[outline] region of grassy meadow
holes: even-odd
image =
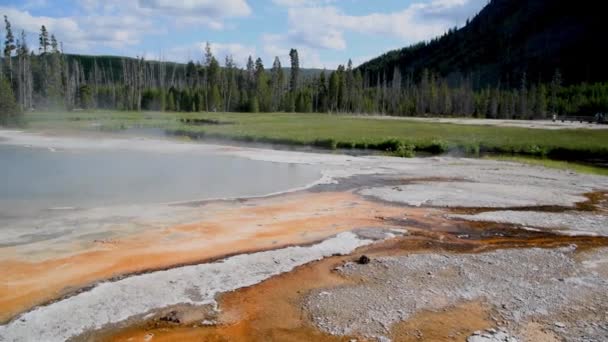
[[[135,127],[151,127],[162,128],[171,134],[198,139],[210,138],[217,139],[228,139],[237,141],[312,146],[331,149],[344,148],[370,149],[390,152],[397,155],[410,156],[417,152],[425,152],[437,154],[458,149],[472,155],[486,152],[535,156],[545,156],[556,159],[569,160],[581,160],[589,158],[608,158],[608,130],[547,130],[507,127],[462,125],[443,123],[431,123],[402,120],[384,120],[366,117],[357,117],[323,114],[262,113],[257,114],[245,113],[164,113],[158,112],[76,111],[72,112],[36,112],[27,114],[26,119],[31,129],[62,129],[115,131]],[[191,120],[204,120],[196,124]],[[190,119],[190,123],[182,122]]]

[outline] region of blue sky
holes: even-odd
[[[351,58],[356,65],[387,51],[438,36],[453,26],[461,26],[484,6],[488,0],[107,0],[0,0],[0,15],[8,15],[15,33],[25,30],[31,48],[37,48],[37,35],[42,24],[63,43],[65,51],[75,53],[143,56],[147,58],[177,61],[200,60],[205,42],[210,42],[215,55],[222,61],[226,55],[232,55],[237,63],[243,66],[248,55],[260,56],[268,67],[277,55],[285,66],[289,65],[288,53],[290,48],[298,48],[302,67],[333,68]],[[1,26],[0,35],[4,38],[4,25]]]

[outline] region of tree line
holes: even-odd
[[[289,68],[284,68],[279,58],[275,58],[271,67],[266,69],[261,58],[249,57],[244,68],[239,67],[231,56],[226,57],[221,67],[208,42],[199,61],[179,64],[162,61],[147,61],[142,58],[121,58],[114,64],[93,57],[92,62],[85,64],[84,59],[64,54],[61,43],[42,25],[40,30],[38,51],[29,48],[24,30],[15,39],[9,19],[4,16],[5,37],[0,79],[2,93],[0,97],[0,113],[12,112],[14,118],[19,110],[44,109],[97,109],[177,111],[181,112],[224,111],[249,112],[303,112],[377,114],[413,116],[472,116],[484,118],[515,118],[528,119],[545,118],[553,114],[592,114],[608,109],[608,83],[582,84],[565,86],[561,73],[557,69],[550,83],[533,82],[524,72],[516,87],[499,84],[478,88],[475,73],[453,74],[448,78],[426,69],[419,75],[402,71],[397,65],[389,76],[385,72],[372,74],[354,66],[351,61],[331,71],[326,70],[314,75],[302,73],[297,49],[290,50]]]

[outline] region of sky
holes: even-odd
[[[25,30],[30,48],[38,49],[38,35],[42,24],[62,42],[66,53],[102,55],[141,56],[145,58],[180,62],[201,60],[205,43],[209,42],[215,56],[222,64],[225,56],[231,55],[239,66],[243,66],[248,56],[261,57],[267,67],[271,66],[275,56],[279,57],[284,67],[289,65],[289,49],[298,48],[301,67],[334,69],[340,64],[346,64],[349,58],[357,65],[386,52],[438,36],[454,27],[460,27],[482,9],[488,0],[88,0],[0,0],[0,15],[7,15],[16,35]],[[0,25],[0,41],[5,37],[4,25]]]

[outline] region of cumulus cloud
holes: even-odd
[[[279,57],[284,67],[289,65],[290,58],[289,53],[291,48],[297,48],[301,67],[308,68],[317,68],[321,69],[326,68],[331,69],[335,69],[339,63],[334,61],[323,60],[318,50],[302,44],[295,44],[289,41],[288,37],[283,35],[271,34],[266,34],[262,36],[264,60],[270,62],[274,61],[274,57]]]
[[[294,7],[288,9],[289,30],[287,35],[291,41],[312,47],[337,50],[343,50],[348,46],[344,36],[345,32],[394,37],[399,39],[406,43],[410,43],[431,38],[440,35],[450,28],[462,23],[466,17],[470,16],[481,7],[485,0],[436,0],[428,3],[415,3],[400,11],[389,13],[373,13],[358,16],[345,14],[340,8],[329,6]],[[296,3],[307,2],[303,0],[276,0]]]
[[[182,28],[194,25],[203,26],[216,30],[223,29],[225,26],[224,21],[231,18],[245,17],[251,15],[251,9],[246,0],[225,0],[221,1],[209,0],[109,0],[103,1],[99,0],[83,0],[78,3],[87,13],[110,13],[116,15],[135,15],[157,20],[164,19],[169,19],[171,26]]]
[[[273,3],[280,6],[293,7],[297,7],[316,6],[326,4],[328,4],[337,1],[335,0],[273,0]]]
[[[30,47],[34,47],[30,42],[35,41],[42,25],[46,27],[48,31],[56,36],[58,40],[64,42],[66,47],[77,51],[81,51],[94,46],[123,47],[139,43],[143,35],[157,31],[151,21],[131,16],[93,16],[59,17],[33,16],[30,12],[0,6],[0,14],[7,15],[13,26],[13,30],[17,32],[24,30],[29,36]]]
[[[182,15],[193,16],[200,15],[206,17],[218,18],[247,16],[251,13],[251,9],[245,0],[224,0],[220,1],[212,0],[184,0],[180,1],[172,0],[139,0],[139,7],[159,11],[166,15]]]
[[[171,33],[194,40],[201,39],[200,31],[202,27],[216,30],[237,27],[240,19],[251,16],[253,11],[249,4],[258,4],[255,0],[79,0],[59,15],[46,16],[36,15],[44,11],[34,11],[54,4],[48,0],[25,0],[19,5],[0,5],[0,15],[7,13],[17,34],[22,29],[29,33],[30,46],[37,49],[37,35],[41,25],[45,25],[59,40],[65,42],[66,51],[90,53],[112,51],[117,54],[133,55],[134,50],[138,50],[140,55],[150,51],[164,50],[166,60],[185,61],[189,59],[200,60],[205,43],[172,40],[168,34],[153,40],[154,35]],[[385,12],[379,7],[378,12],[356,15],[349,13],[349,5],[356,7],[359,0],[340,1],[336,0],[263,0],[282,9],[271,13],[287,16],[287,26],[279,29],[280,34],[263,34],[264,27],[260,27],[259,41],[253,42],[229,38],[234,43],[215,43],[211,46],[221,63],[226,55],[233,55],[238,64],[243,65],[248,55],[260,55],[268,66],[277,55],[286,66],[289,61],[289,48],[296,47],[300,53],[303,67],[335,68],[338,64],[339,55],[344,55],[352,41],[353,33],[368,39],[390,40],[391,47],[402,46],[442,34],[448,29],[461,24],[479,10],[488,0],[418,0],[396,11]],[[270,17],[268,22],[281,23],[283,18]],[[214,40],[227,38],[217,34],[209,35]],[[190,33],[191,29],[197,31],[196,38]]]

